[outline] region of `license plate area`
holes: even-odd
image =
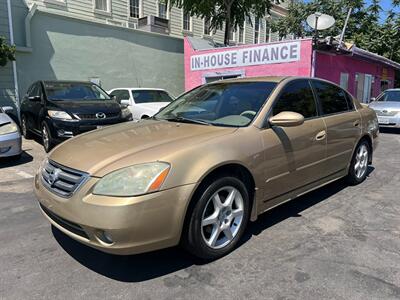
[[[378,117],[378,123],[381,124],[388,124],[390,123],[390,119],[388,118],[382,117]]]

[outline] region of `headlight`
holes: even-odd
[[[1,125],[0,126],[0,135],[8,134],[13,133],[18,131],[18,126],[14,123],[7,123],[9,124]]]
[[[121,110],[121,117],[123,118],[127,118],[131,117],[132,113],[131,112],[128,108],[125,108]]]
[[[63,111],[53,110],[49,110],[48,113],[49,116],[54,119],[63,120],[71,120],[72,118],[69,114]]]
[[[113,172],[103,177],[94,187],[93,194],[111,196],[120,196],[124,197],[129,196],[135,196],[158,191],[166,178],[170,169],[170,165],[168,163],[160,162],[154,162],[152,163],[148,163],[136,165],[121,169]]]

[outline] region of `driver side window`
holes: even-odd
[[[280,95],[278,99],[275,103],[273,109],[273,115],[276,115],[284,111],[289,111],[298,113],[304,116],[305,119],[315,117],[317,116],[317,109],[315,99],[309,83],[307,80],[297,80],[287,84],[283,91]]]
[[[129,92],[128,90],[115,90],[110,94],[116,97],[116,100],[120,105],[121,101],[122,100],[128,100],[130,99]]]

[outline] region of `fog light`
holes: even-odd
[[[113,238],[112,240],[111,234],[105,231],[101,230],[102,231],[98,231],[97,236],[100,241],[106,244],[110,244],[109,245],[114,243]]]
[[[73,136],[73,132],[71,131],[66,131],[62,129],[58,130],[57,131],[57,135],[60,137],[71,137]]]
[[[11,149],[11,145],[10,147],[6,147],[0,148],[0,154],[3,154],[7,152]]]

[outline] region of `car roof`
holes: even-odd
[[[118,90],[123,89],[136,90],[140,91],[141,90],[147,90],[162,91],[166,91],[165,89],[157,88],[143,88],[127,87],[120,87],[116,88],[109,89],[111,90]]]
[[[48,84],[65,83],[69,83],[86,84],[95,84],[89,81],[81,81],[65,80],[44,80],[42,81],[44,84]]]
[[[393,89],[388,89],[383,92],[397,91],[400,91],[400,88],[391,88]]]
[[[278,83],[287,78],[290,78],[290,76],[262,76],[258,77],[251,77],[235,78],[212,82],[214,83],[227,82],[227,83],[234,82],[274,82]]]

